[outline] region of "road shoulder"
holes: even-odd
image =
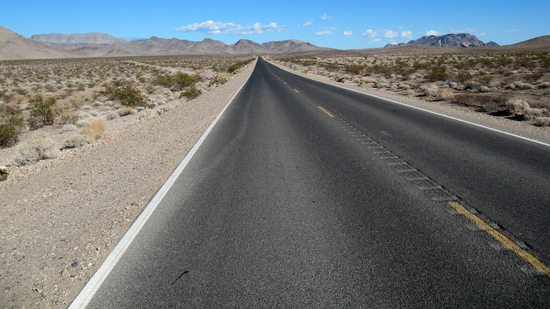
[[[231,97],[249,77],[254,67],[252,62],[227,83],[163,114],[151,116],[106,137],[102,141],[69,156],[48,161],[39,169],[24,177],[14,177],[2,183],[0,190],[0,246],[2,250],[0,257],[1,268],[0,273],[0,307],[66,307],[86,283],[152,197],[223,108]]]

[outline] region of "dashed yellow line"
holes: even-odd
[[[321,106],[318,106],[319,109],[327,115],[332,118],[334,117],[334,114],[333,114]]]
[[[462,205],[454,201],[449,201],[448,204],[460,214],[464,216],[474,223],[479,228],[487,233],[499,242],[504,247],[513,252],[522,259],[532,265],[540,273],[545,276],[550,277],[550,268],[540,260],[532,254],[518,245],[508,237],[491,226],[479,217],[471,212]]]

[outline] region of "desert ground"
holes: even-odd
[[[35,163],[41,159],[58,156],[60,152],[84,146],[100,138],[118,118],[136,115],[143,117],[152,113],[164,113],[175,106],[170,103],[189,100],[228,81],[233,72],[245,63],[246,58],[223,57],[175,56],[173,57],[156,57],[46,60],[26,61],[9,61],[0,63],[0,148],[0,166],[13,168]]]
[[[358,86],[362,88],[379,90],[409,98],[418,98],[435,104],[450,103],[468,107],[476,111],[536,126],[545,127],[550,126],[550,53],[544,51],[534,52],[505,49],[470,49],[466,50],[444,49],[429,49],[411,47],[374,50],[364,53],[358,52],[328,53],[288,56],[274,56],[275,62],[300,72],[323,76],[338,82]]]
[[[56,308],[67,307],[150,199],[235,92],[243,85],[253,69],[252,57],[175,56],[171,57],[153,57],[20,61],[0,62],[2,98],[0,102],[3,144],[1,149],[0,216],[0,308]]]

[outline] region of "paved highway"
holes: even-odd
[[[225,112],[172,187],[91,299],[89,308],[160,307],[449,307],[548,307],[550,303],[550,271],[545,274],[550,256],[550,147],[306,79],[286,72],[260,59],[250,79]]]

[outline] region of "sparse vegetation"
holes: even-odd
[[[279,56],[275,58],[291,68],[314,74],[326,76],[335,81],[348,83],[363,87],[374,88],[384,91],[389,91],[410,97],[418,96],[428,101],[444,101],[462,105],[497,116],[510,118],[519,121],[523,120],[536,125],[538,118],[550,116],[550,102],[548,98],[550,86],[550,53],[538,52],[485,50],[481,53],[474,49],[434,51],[433,56],[424,52],[399,53],[384,49],[376,51],[370,51],[363,55],[359,52],[336,54],[329,56],[312,55],[296,56]],[[538,123],[544,125],[544,121],[539,119]]]
[[[41,139],[34,139],[23,143],[18,146],[19,156],[14,163],[19,166],[31,164],[35,163],[41,160],[56,158],[57,154],[53,142],[49,139]]]
[[[203,79],[198,75],[190,75],[186,73],[179,72],[174,74],[158,74],[154,80],[154,84],[162,86],[170,89],[174,91],[179,91],[186,87],[192,86]]]
[[[96,140],[102,137],[107,127],[105,120],[97,118],[90,120],[81,130],[81,134],[87,136]]]
[[[92,140],[89,136],[83,135],[79,135],[74,137],[73,137],[66,140],[63,144],[61,148],[61,150],[71,149],[80,148],[89,144],[93,141]]]
[[[45,98],[41,95],[38,95],[29,100],[30,108],[31,108],[29,122],[30,127],[34,129],[53,124],[56,116],[56,111],[54,105],[56,101],[54,97]]]
[[[232,74],[236,73],[236,71],[250,63],[255,60],[252,58],[249,59],[241,61],[239,61],[230,65],[227,69],[227,72]]]
[[[139,90],[130,83],[116,80],[111,85],[107,85],[104,94],[108,96],[111,99],[120,101],[121,105],[135,107],[139,106],[143,107],[147,107],[148,105],[146,97],[141,94]]]
[[[197,97],[201,94],[201,90],[194,87],[191,87],[181,92],[180,97],[180,98],[184,97],[190,100],[195,98]]]
[[[14,126],[6,124],[0,124],[0,148],[14,146],[17,141],[17,130]]]
[[[8,169],[6,167],[0,166],[0,182],[3,181],[7,180],[9,173]]]
[[[449,75],[446,68],[443,66],[433,66],[426,76],[426,78],[432,81],[445,81],[449,79]]]

